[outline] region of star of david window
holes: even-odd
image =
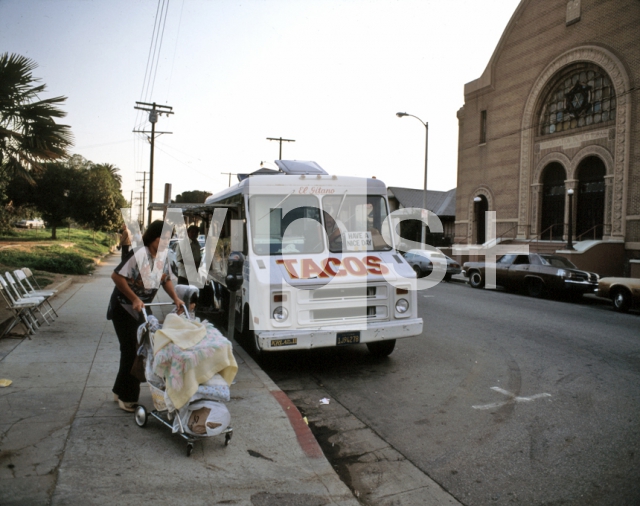
[[[615,91],[610,80],[604,71],[595,65],[589,64],[579,64],[556,78],[555,83],[547,94],[540,114],[539,135],[547,135],[601,123],[613,121],[616,115],[616,102]]]

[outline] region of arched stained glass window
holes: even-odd
[[[601,123],[605,123],[615,119],[616,109],[616,102],[615,91],[610,80],[605,72],[596,65],[583,63],[573,67],[558,75],[546,96],[540,114],[540,120],[539,135],[547,135]]]

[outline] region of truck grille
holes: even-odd
[[[297,314],[298,324],[302,326],[307,325],[320,324],[324,325],[388,320],[389,314],[388,285],[362,285],[358,286],[331,286],[314,290],[298,290],[298,310]]]

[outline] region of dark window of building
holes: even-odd
[[[539,135],[548,135],[573,129],[611,121],[615,119],[616,111],[616,102],[615,91],[609,78],[602,69],[592,64],[581,64],[557,77],[547,96],[541,109]]]
[[[480,144],[482,144],[486,143],[487,120],[487,113],[486,109],[481,111],[480,126]]]
[[[565,196],[565,185],[566,173],[564,168],[559,162],[553,162],[544,168],[542,179],[543,184],[542,193],[542,204],[540,228],[540,240],[547,240],[562,239],[564,228]]]

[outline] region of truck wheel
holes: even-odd
[[[483,288],[485,283],[484,278],[480,271],[476,270],[475,270],[470,273],[469,278],[469,283],[471,287],[476,288]]]
[[[395,338],[390,340],[378,341],[366,343],[368,349],[371,354],[376,357],[385,357],[391,354],[395,348],[396,342]]]
[[[611,296],[615,311],[627,313],[631,306],[631,296],[626,290],[622,289],[617,289]]]

